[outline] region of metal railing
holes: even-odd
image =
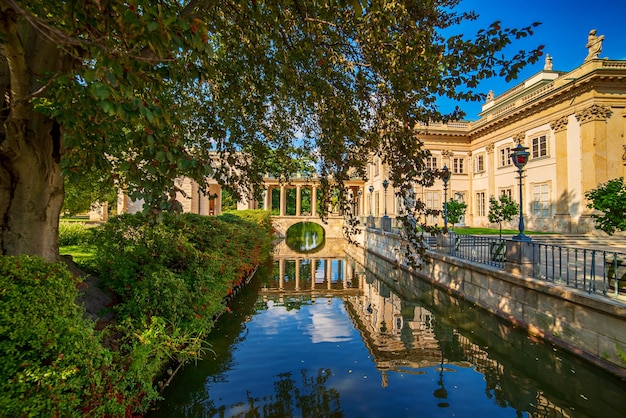
[[[571,287],[582,289],[590,293],[598,293],[604,295],[612,294],[617,297],[621,294],[626,294],[626,253],[588,248],[571,248],[558,245],[543,243],[532,243],[532,262],[533,268],[532,277]]]
[[[532,266],[530,277],[550,282],[555,284],[584,290],[590,293],[618,297],[626,297],[626,253],[590,248],[578,248],[539,242],[530,242],[531,250],[530,262]],[[508,239],[502,239],[498,237],[451,234],[447,237],[425,236],[427,248],[434,251],[438,249],[448,239],[446,251],[448,255],[474,262],[504,269],[506,258],[506,243]],[[380,229],[380,218],[369,217],[371,222],[369,227]],[[401,226],[394,224],[394,229]]]
[[[493,266],[500,268],[504,268],[504,263],[506,259],[506,240],[487,236],[479,236],[451,234],[451,246],[449,255],[465,259],[470,261]]]
[[[576,248],[547,243],[531,242],[531,253],[530,262],[532,266],[530,277],[551,282],[555,284],[581,289],[591,293],[616,296],[626,295],[626,253],[588,248]],[[450,238],[453,243],[450,248],[449,255],[475,262],[489,265],[499,268],[503,268],[506,260],[506,240],[487,236],[454,235]],[[432,236],[428,242],[430,248],[434,249],[439,243]]]

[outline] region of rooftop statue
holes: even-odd
[[[546,54],[544,68],[544,70],[550,71],[553,67],[552,58],[549,54]]]
[[[602,50],[602,43],[604,39],[604,35],[597,36],[596,33],[597,33],[596,29],[592,29],[589,33],[588,37],[588,41],[585,48],[588,48],[588,54],[586,58],[585,57],[585,62],[589,60],[598,58],[598,57]]]

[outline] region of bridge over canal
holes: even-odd
[[[265,177],[264,182],[265,189],[262,202],[242,202],[238,203],[238,209],[253,209],[262,208],[271,211],[273,223],[279,236],[285,236],[287,229],[293,225],[302,222],[312,222],[324,227],[326,239],[343,238],[343,226],[344,218],[332,211],[324,223],[320,220],[318,213],[319,204],[317,195],[320,182],[317,177],[310,177],[297,173],[287,182],[280,182],[276,177]],[[365,212],[365,192],[364,187],[365,181],[361,179],[351,179],[345,183],[352,196],[353,213],[359,216]]]

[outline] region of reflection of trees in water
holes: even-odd
[[[303,417],[344,417],[340,404],[340,393],[335,389],[326,387],[327,380],[331,375],[330,369],[319,369],[316,376],[309,377],[306,370],[302,369],[301,374],[302,383],[298,385],[291,372],[282,373],[277,375],[277,379],[274,383],[275,395],[265,398],[254,398],[247,394],[247,410],[237,415],[239,417],[263,417],[267,418],[274,417],[292,417],[296,416]],[[223,406],[218,409],[222,414],[226,411]],[[210,416],[216,414],[218,410],[209,411]]]
[[[323,227],[313,222],[302,222],[292,225],[286,232],[286,244],[291,250],[301,253],[306,253],[319,251],[323,248],[325,241],[325,232]]]

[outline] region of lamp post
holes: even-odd
[[[519,234],[512,237],[512,241],[530,242],[532,239],[524,234],[523,200],[522,185],[523,169],[527,162],[530,154],[527,150],[528,148],[519,143],[513,150],[510,156],[513,163],[518,168],[519,178],[519,205],[520,209],[519,220]]]
[[[441,171],[441,178],[443,182],[444,190],[444,226],[443,231],[445,235],[448,231],[447,226],[448,215],[447,200],[447,188],[448,182],[450,179],[451,175],[450,171],[445,164]]]
[[[386,194],[389,183],[387,179],[384,179],[382,183],[384,190],[384,215],[381,219],[381,227],[383,231],[391,231],[391,220],[387,215],[387,209]]]
[[[382,183],[384,190],[384,216],[387,216],[386,194],[387,190],[389,184],[387,179],[384,179]]]
[[[372,216],[373,200],[373,193],[374,189],[373,185],[371,185],[369,186],[370,198],[370,206],[369,215]]]

